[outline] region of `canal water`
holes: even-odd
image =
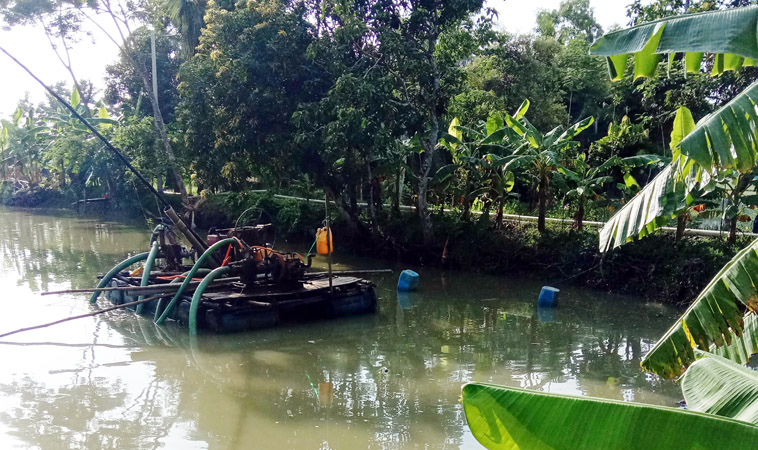
[[[481,449],[468,430],[460,401],[461,384],[474,380],[558,393],[676,406],[681,397],[678,385],[640,372],[640,358],[677,317],[677,312],[663,305],[576,288],[564,288],[556,310],[537,310],[535,303],[542,281],[415,268],[421,275],[421,291],[400,296],[395,289],[398,274],[375,276],[380,310],[374,315],[296,325],[227,336],[202,335],[191,341],[185,329],[171,324],[160,327],[129,312],[117,311],[0,339],[0,448],[85,449],[119,448],[124,449]],[[91,311],[87,294],[40,296],[43,291],[92,287],[98,275],[129,255],[147,250],[148,229],[37,211],[0,209],[0,333]],[[336,236],[335,269],[392,267],[404,268],[380,261],[343,256]]]

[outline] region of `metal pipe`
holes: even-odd
[[[127,267],[137,262],[146,259],[149,255],[148,251],[131,257],[124,260],[119,263],[103,276],[96,288],[103,288],[109,283],[114,276]],[[89,302],[94,305],[100,293],[99,291],[95,291],[90,298]]]
[[[239,245],[237,239],[233,238],[227,238],[215,243],[202,254],[189,272],[181,286],[165,309],[155,322],[156,324],[161,325],[171,313],[178,302],[185,289],[190,282],[195,273],[210,256],[214,252],[223,246],[232,244]]]
[[[227,266],[223,266],[215,269],[212,271],[205,277],[197,288],[192,298],[189,311],[189,318],[188,322],[190,335],[197,335],[197,312],[204,292],[208,285],[218,277],[226,274],[231,271],[231,267]]]
[[[687,228],[683,234],[688,235],[710,237],[717,237],[722,236],[723,232],[718,230],[710,230]],[[539,217],[513,214],[503,214],[503,218],[508,220],[534,222],[538,221]],[[273,194],[274,198],[294,200],[320,204],[322,204],[326,201],[317,199],[308,199],[300,197],[288,196],[277,194]],[[573,223],[574,219],[566,219],[545,217],[546,222],[555,223]],[[586,220],[582,223],[587,226],[602,228],[607,223],[600,221],[588,221]],[[754,237],[758,237],[758,233],[737,231],[739,235]],[[675,227],[660,227],[659,229],[665,232],[675,233],[677,231]],[[401,205],[399,209],[412,211],[416,209],[414,206]],[[446,208],[442,212],[457,212],[457,210]],[[471,214],[481,215],[482,211],[471,211]],[[358,202],[358,206],[366,206],[366,204]],[[389,208],[391,205],[384,204],[384,207]],[[330,203],[335,203],[331,200]]]
[[[140,286],[147,286],[149,282],[150,274],[155,260],[158,253],[159,246],[157,240],[152,243],[151,249],[146,261],[143,272],[141,280]],[[140,302],[136,307],[135,311],[137,314],[141,314],[144,304]],[[141,301],[144,297],[144,295],[139,295],[137,301]]]
[[[170,206],[164,210],[165,213],[179,230],[187,239],[198,254],[204,253],[208,248],[207,243],[202,240],[195,232],[188,228],[181,218],[176,213],[173,208]],[[221,265],[212,254],[210,257],[210,265],[215,268]]]

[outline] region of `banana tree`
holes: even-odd
[[[543,134],[523,116],[530,103],[526,100],[515,117],[505,114],[505,120],[507,124],[517,135],[519,141],[515,143],[516,150],[507,158],[506,169],[510,171],[521,169],[528,171],[535,179],[537,183],[538,211],[538,230],[544,233],[547,204],[549,197],[550,181],[554,173],[556,173],[561,161],[565,157],[569,150],[579,146],[579,142],[574,140],[582,131],[592,125],[594,120],[591,116],[574,124],[565,130],[559,126],[547,133]]]
[[[505,126],[503,115],[495,112],[488,119],[480,131],[475,129],[461,125],[457,117],[452,120],[447,133],[441,141],[451,155],[452,163],[439,169],[434,179],[447,180],[453,178],[459,181],[459,191],[463,200],[463,218],[468,219],[473,200],[485,193],[489,194],[487,202],[498,201],[498,214],[501,219],[503,204],[514,184],[514,177],[512,172],[505,170],[500,162],[503,154],[507,153],[509,144],[513,138],[513,131]]]
[[[585,206],[587,198],[596,198],[599,194],[599,189],[606,183],[611,181],[613,177],[602,174],[615,164],[616,160],[612,158],[600,165],[592,168],[587,162],[586,154],[580,154],[571,162],[572,168],[562,166],[558,168],[558,172],[562,175],[563,183],[566,187],[565,192],[565,198],[576,202],[577,208],[574,218],[574,226],[578,231],[582,231],[585,212]]]

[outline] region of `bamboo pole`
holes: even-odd
[[[392,273],[394,269],[365,269],[361,270],[355,270],[333,271],[330,273],[333,275],[340,275],[345,276],[350,275],[373,274],[379,274]],[[330,272],[312,272],[304,274],[306,277],[313,276],[319,276],[328,275]]]
[[[115,310],[137,305],[162,298],[162,297],[166,297],[171,294],[160,294],[142,300],[123,304],[88,313],[69,317],[52,322],[40,325],[18,329],[7,333],[0,334],[0,338],[2,338],[19,333],[32,330],[39,329],[74,320],[94,316]]]
[[[328,196],[325,192],[325,198],[324,202],[325,206],[326,224],[326,238],[328,254],[327,253],[329,283],[330,295],[333,299],[333,284],[332,261],[332,233],[330,228],[329,213],[329,207]]]
[[[112,287],[62,290],[60,291],[50,291],[41,293],[41,296],[62,294],[85,293],[114,291],[137,292],[174,292],[182,285],[179,283],[165,283],[165,284],[142,286]],[[219,285],[239,281],[240,277],[231,277],[214,281],[213,285]],[[196,288],[200,281],[191,281],[186,289]]]

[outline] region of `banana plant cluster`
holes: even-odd
[[[47,171],[58,174],[58,183],[65,188],[67,178],[76,175],[83,167],[86,172],[99,160],[104,164],[108,155],[98,158],[97,146],[90,138],[90,131],[65,109],[60,106],[56,108],[19,106],[11,120],[3,120],[0,130],[0,177],[20,187],[41,183],[43,173]],[[105,107],[101,106],[94,109],[83,103],[78,90],[74,87],[70,99],[72,106],[91,123],[100,127],[103,132],[109,132],[118,122],[110,117]]]
[[[587,164],[586,155],[577,153],[580,143],[574,139],[594,122],[591,116],[565,129],[559,126],[546,133],[540,132],[525,116],[530,103],[526,99],[514,114],[496,113],[490,116],[481,131],[461,125],[457,118],[452,120],[447,134],[442,142],[451,155],[452,163],[440,168],[436,175],[436,180],[441,183],[458,181],[457,190],[462,200],[464,218],[468,217],[473,200],[483,197],[498,204],[496,223],[501,223],[504,204],[519,179],[536,188],[538,207],[538,228],[541,233],[545,230],[545,222],[548,202],[551,196],[551,183],[557,174],[565,180],[559,185],[566,186],[566,198],[577,201],[577,227],[581,230],[586,198],[597,196],[600,187],[611,179],[601,174],[616,163],[618,158],[593,168]]]
[[[464,409],[473,435],[487,448],[600,449],[758,448],[758,372],[744,366],[758,350],[758,240],[742,250],[715,276],[684,313],[644,357],[641,368],[660,376],[679,380],[689,410],[542,393],[478,383],[463,387]],[[634,238],[645,236],[720,185],[729,187],[730,200],[737,206],[740,197],[753,191],[758,155],[758,82],[712,114],[695,123],[688,110],[679,109],[672,135],[672,161],[607,223],[600,234],[600,249],[605,252]],[[632,60],[634,77],[651,77],[667,54],[669,62],[684,57],[687,72],[698,72],[709,59],[712,75],[753,65],[758,57],[758,7],[747,7],[664,19],[607,34],[592,45],[592,53],[607,57],[612,79],[623,79]]]

